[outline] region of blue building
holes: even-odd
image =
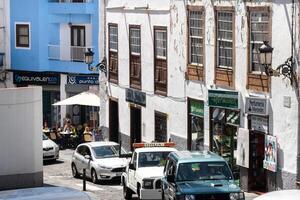
[[[87,66],[84,61],[84,54],[88,48],[92,48],[95,54],[94,60],[96,64],[99,60],[98,55],[99,15],[98,0],[10,0],[10,7],[11,65],[11,71],[14,85],[18,87],[32,85],[41,85],[43,88],[43,120],[48,122],[49,126],[55,126],[68,112],[76,125],[91,119],[86,119],[89,108],[83,109],[75,107],[65,108],[57,108],[51,105],[59,100],[64,99],[86,90],[92,87],[98,88],[98,75],[89,71]]]

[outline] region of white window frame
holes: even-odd
[[[234,60],[234,31],[235,31],[233,26],[234,26],[235,15],[234,15],[233,11],[223,10],[218,10],[216,16],[217,20],[216,21],[216,28],[217,46],[216,44],[217,50],[217,56],[216,60],[217,64],[217,68],[222,69],[233,70]],[[219,19],[218,14],[221,13],[231,13],[232,15],[232,19],[231,24],[232,22],[232,26],[231,33],[232,31],[232,36],[231,40],[225,39],[223,39],[219,38],[219,30],[220,32],[219,25]],[[232,46],[231,50],[232,52],[231,61],[232,59],[232,66],[228,66],[220,65],[220,61],[219,63],[220,57],[220,48],[219,43],[222,42],[231,42]],[[230,31],[225,30],[228,32]]]
[[[129,27],[129,39],[130,51],[130,55],[134,55],[139,56],[141,55],[141,28],[139,27]],[[131,35],[131,32],[132,30],[139,31],[139,33],[137,37],[133,37],[133,35]],[[135,39],[139,40],[139,44],[132,43],[132,38],[136,38]],[[139,52],[133,51],[134,48],[132,48],[133,46],[139,50]]]
[[[30,50],[31,48],[31,23],[29,22],[15,22],[14,29],[15,33],[14,31],[15,43],[15,49],[19,49]],[[29,39],[29,47],[21,47],[17,46],[17,25],[28,25],[29,33],[28,37]]]
[[[154,33],[155,35],[158,32],[165,32],[166,35],[165,42],[166,45],[162,47],[158,47],[157,43],[156,42],[160,40],[160,41],[164,41],[163,39],[159,39],[155,36],[157,35],[153,36],[155,37],[155,42],[154,40],[155,46],[155,56],[157,59],[161,59],[165,60],[167,59],[168,49],[167,50],[168,42],[167,44],[168,40],[167,42],[168,38],[168,33],[167,29],[162,29],[159,28],[155,29]],[[157,50],[160,49],[161,49],[162,53],[164,50],[166,55],[165,56],[163,55],[159,55]]]
[[[109,51],[118,53],[118,44],[119,40],[118,35],[119,34],[118,31],[118,25],[113,24],[109,24],[108,29],[109,39],[108,43],[109,41]],[[115,28],[117,30],[117,34],[113,34],[111,30],[111,28]],[[113,42],[112,43],[116,44],[116,49],[112,48],[111,41]],[[117,41],[112,41],[112,40],[112,36],[116,36],[117,40]]]

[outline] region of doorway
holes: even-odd
[[[110,99],[109,102],[109,141],[113,141],[114,142],[119,143],[119,125],[118,108],[118,102]]]
[[[267,186],[266,177],[266,171],[263,166],[264,154],[264,150],[265,134],[260,132],[254,131],[250,131],[250,145],[249,172],[249,176],[248,180],[249,190],[251,191],[266,192],[266,184]]]
[[[131,143],[130,145],[132,150],[132,145],[133,143],[137,143],[141,142],[141,109],[137,107],[130,107],[130,139]]]

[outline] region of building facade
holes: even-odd
[[[6,42],[10,40],[9,29],[9,3],[11,3],[7,0],[1,0],[0,3],[0,88],[5,87],[5,82],[6,76],[5,69],[9,68],[10,64],[10,60],[9,57],[10,53],[9,52],[9,42]]]
[[[95,52],[94,62],[98,63],[98,39],[99,25],[98,0],[70,0],[66,1],[56,0],[28,0],[24,1],[10,0],[10,24],[11,30],[10,34],[11,38],[11,64],[8,81],[12,83],[14,87],[19,87],[31,85],[41,85],[43,88],[43,121],[48,123],[48,127],[62,126],[62,121],[66,114],[69,114],[74,125],[82,124],[91,120],[88,113],[92,112],[92,108],[83,108],[76,106],[60,107],[62,108],[51,106],[56,102],[92,88],[98,90],[98,73],[89,71],[85,59],[84,53],[90,48]]]
[[[274,69],[291,57],[295,58],[294,70],[298,67],[297,56],[299,49],[298,34],[299,20],[298,16],[299,4],[292,1],[214,1],[204,0],[200,1],[148,0],[144,1],[122,0],[108,0],[106,5],[105,32],[106,42],[105,47],[108,64],[107,86],[106,94],[109,98],[105,101],[106,108],[101,117],[106,119],[102,124],[108,139],[119,142],[129,150],[133,142],[174,141],[179,149],[199,150],[208,149],[220,154],[227,160],[242,188],[247,191],[269,191],[279,189],[296,188],[299,180],[299,162],[297,166],[299,130],[298,84],[291,85],[289,79],[268,76],[260,62],[258,49],[266,40],[274,48],[272,63]]]

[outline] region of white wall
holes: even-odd
[[[29,174],[35,173],[43,171],[42,144],[42,87],[33,87],[31,88],[0,89],[0,128],[1,132],[0,149],[0,158],[1,162],[0,167],[0,176]]]
[[[0,52],[4,52],[5,53],[4,62],[5,69],[10,69],[10,27],[10,18],[9,20],[10,13],[10,9],[9,11],[10,5],[10,1],[8,0],[0,0],[0,27],[3,27],[1,28],[0,29]]]

